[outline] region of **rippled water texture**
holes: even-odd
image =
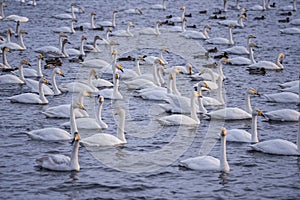
[[[221,127],[250,129],[250,120],[230,122],[218,122],[201,119],[201,124],[193,129],[160,126],[155,119],[166,114],[159,114],[159,102],[142,100],[133,96],[135,92],[127,90],[121,79],[120,90],[126,100],[122,102],[104,101],[103,119],[110,127],[103,132],[115,135],[119,119],[113,115],[113,108],[120,106],[126,107],[126,119],[125,130],[128,143],[124,147],[100,149],[79,147],[80,172],[55,172],[36,168],[35,159],[41,156],[54,153],[69,155],[71,147],[69,143],[63,142],[53,143],[30,140],[23,132],[46,127],[58,127],[66,119],[49,119],[40,113],[48,107],[71,102],[72,94],[65,94],[53,97],[48,97],[49,105],[44,106],[12,104],[5,98],[29,90],[25,86],[9,85],[1,85],[0,98],[0,133],[1,137],[0,144],[0,193],[2,199],[90,199],[94,198],[113,199],[235,199],[297,199],[300,195],[300,161],[298,157],[268,155],[249,151],[248,144],[227,143],[227,157],[231,170],[228,174],[217,172],[202,172],[183,169],[178,166],[179,161],[202,154],[218,157],[220,145],[216,137]],[[279,29],[292,26],[287,23],[279,23],[277,20],[287,18],[279,15],[278,9],[288,1],[271,1],[276,3],[276,9],[263,11],[249,11],[245,29],[233,29],[233,37],[236,45],[245,45],[247,36],[252,33],[257,37],[254,41],[260,47],[255,50],[255,59],[274,61],[279,52],[285,53],[286,57],[284,61],[285,69],[279,72],[268,72],[264,75],[250,75],[244,67],[224,65],[223,69],[226,79],[223,87],[227,106],[244,107],[244,91],[249,87],[256,88],[262,95],[279,92],[278,84],[298,79],[300,66],[299,35],[281,35]],[[219,0],[206,1],[202,0],[177,1],[169,0],[166,11],[151,10],[149,5],[161,2],[152,0],[148,1],[100,1],[91,0],[76,2],[87,10],[85,14],[78,15],[78,22],[87,22],[90,18],[89,13],[94,10],[97,14],[95,21],[110,19],[113,8],[119,10],[117,17],[117,29],[125,29],[129,21],[133,21],[137,28],[153,26],[156,20],[166,21],[166,15],[181,15],[179,8],[184,4],[187,9],[186,14],[192,13],[192,17],[187,19],[187,24],[202,28],[205,23],[211,24],[210,37],[227,37],[228,30],[209,17],[218,8],[222,8],[223,1]],[[36,7],[27,6],[14,0],[6,2],[5,15],[15,14],[28,17],[30,21],[21,27],[29,33],[23,37],[27,48],[25,52],[12,52],[7,55],[9,63],[13,66],[17,66],[21,57],[27,57],[35,69],[37,54],[32,50],[45,45],[57,45],[58,37],[51,30],[56,27],[69,25],[69,21],[62,21],[51,18],[52,15],[62,13],[68,8],[72,1],[61,1],[39,0]],[[120,52],[120,56],[136,56],[151,53],[157,56],[160,47],[169,47],[170,54],[164,54],[170,65],[181,65],[190,61],[196,70],[201,69],[201,65],[213,62],[212,58],[206,59],[204,55],[205,49],[216,47],[203,41],[184,40],[173,34],[162,33],[160,37],[149,37],[114,40],[118,40],[121,45],[115,47]],[[263,122],[259,117],[258,122],[259,140],[280,138],[296,142],[299,123],[273,123]],[[83,68],[77,63],[70,63],[67,59],[63,59],[64,78],[57,77],[58,84],[86,78],[90,69]],[[262,97],[251,97],[253,107],[268,111],[284,108],[299,110],[296,104],[269,103]],[[96,34],[104,36],[104,31],[89,31],[77,32],[69,38],[72,47],[78,47],[81,35],[85,34],[90,42]],[[178,75],[178,88],[183,95],[189,96],[193,82],[183,75]],[[143,15],[127,15],[122,10],[137,7],[143,10]],[[235,20],[239,11],[230,9],[220,15]],[[15,29],[15,23],[0,21],[1,32],[5,33],[9,26]],[[86,99],[84,103],[92,117],[93,115],[94,99]],[[256,4],[261,4],[260,0],[254,1],[242,0],[240,4],[246,8]],[[96,56],[109,60],[109,47],[102,47],[104,52]],[[133,68],[133,62],[122,62],[124,68]],[[100,77],[111,80],[111,75],[98,73]],[[96,133],[83,131],[81,137],[85,137]],[[299,11],[292,13],[291,18],[300,18]],[[50,78],[52,71],[44,70],[45,75]],[[207,10],[209,14],[199,14],[199,10]],[[252,20],[265,15],[266,20]],[[143,72],[150,70],[142,65]],[[228,1],[232,6],[235,1]],[[223,46],[217,46],[220,50]]]

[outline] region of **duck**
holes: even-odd
[[[264,113],[267,118],[268,121],[273,121],[290,122],[295,122],[299,121],[300,112],[297,111],[292,109],[277,109],[279,110],[275,110],[267,112]]]
[[[112,36],[121,37],[132,37],[134,36],[132,32],[130,30],[131,27],[135,27],[134,23],[132,22],[131,21],[128,25],[126,30],[120,30],[112,32],[111,36],[112,34]]]
[[[78,129],[91,129],[96,130],[107,129],[108,127],[108,125],[102,120],[102,116],[101,116],[104,99],[104,97],[102,96],[100,96],[96,99],[98,99],[98,105],[96,109],[95,107],[95,118],[79,118],[74,121],[76,121],[76,125]],[[61,126],[65,128],[70,128],[70,122],[65,122],[67,123],[63,123]]]
[[[243,110],[239,108],[235,107],[228,107],[213,111],[207,113],[207,117],[208,116],[212,119],[235,120],[248,119],[250,119],[253,117],[251,116],[252,110],[250,100],[250,96],[251,94],[256,95],[261,95],[253,88],[249,87],[246,91],[246,110]]]
[[[223,50],[223,52],[226,52],[228,54],[243,55],[249,55],[250,53],[249,48],[250,50],[249,45],[251,43],[251,39],[256,38],[256,36],[255,36],[251,34],[250,34],[247,39],[247,48],[243,46],[234,46]]]
[[[288,17],[284,18],[286,19],[279,19],[278,22],[281,23],[289,23],[290,22],[290,18]]]
[[[180,9],[182,12],[182,13],[181,17],[173,17],[173,15],[170,19],[171,22],[179,23],[183,23],[182,22],[185,17],[186,6],[185,8],[185,6],[181,6]]]
[[[43,90],[45,95],[56,95],[56,96],[61,94],[62,93],[58,88],[56,82],[56,75],[60,75],[60,76],[64,77],[64,75],[61,69],[57,67],[53,69],[52,76],[52,82],[53,90],[47,86],[45,85],[43,85]],[[31,90],[31,92],[35,93],[39,93],[39,81],[38,81],[31,79],[26,78],[25,80],[26,86],[28,86]]]
[[[254,20],[265,20],[267,18],[263,15],[261,16],[257,16],[252,19]]]
[[[279,53],[276,59],[276,62],[275,63],[268,61],[260,61],[256,63],[252,64],[248,66],[248,69],[254,69],[263,68],[267,70],[280,70],[284,69],[284,66],[282,64],[283,59],[285,58],[285,54],[283,53]]]
[[[42,105],[47,104],[49,103],[47,99],[44,95],[43,89],[42,88],[43,84],[47,84],[50,85],[50,83],[46,78],[42,77],[41,77],[39,81],[39,95],[32,93],[24,93],[17,95],[15,95],[7,98],[13,103],[17,103],[30,104],[40,104]]]
[[[280,93],[268,94],[264,94],[264,96],[267,100],[268,102],[285,103],[299,103],[299,95],[291,92],[278,92]]]
[[[118,73],[116,73],[115,76],[115,80],[116,80],[113,88],[106,88],[102,90],[100,90],[98,94],[104,97],[104,98],[116,100],[122,100],[123,98],[122,94],[119,91],[119,79],[120,77]]]
[[[162,124],[162,125],[171,126],[177,125],[182,126],[195,126],[200,124],[200,120],[197,115],[196,104],[196,98],[199,97],[201,98],[202,97],[199,92],[193,90],[190,104],[191,106],[191,117],[185,115],[179,114],[175,114],[158,118],[158,122]]]
[[[205,24],[203,28],[203,30],[195,31],[191,31],[193,30],[186,31],[180,34],[181,35],[188,39],[208,39],[210,38],[208,34],[207,29],[211,30],[211,26],[209,24]]]
[[[158,10],[166,10],[167,2],[169,0],[162,0],[162,4],[155,4],[150,7],[151,9]]]
[[[225,128],[224,127],[221,131],[221,138],[220,155],[220,159],[210,156],[200,156],[192,158],[189,158],[185,160],[180,161],[180,166],[182,166],[189,169],[200,171],[221,171],[227,173],[231,170],[230,169],[227,159],[226,152],[226,138],[227,132]]]
[[[103,21],[98,23],[99,26],[106,27],[111,27],[115,28],[116,26],[116,16],[118,12],[117,10],[114,10],[113,13],[112,21]]]
[[[78,21],[76,19],[72,19],[71,22],[71,26],[66,26],[55,28],[53,30],[54,33],[58,33],[62,32],[72,34],[76,33],[75,32],[74,27],[74,23]]]
[[[248,18],[243,14],[241,14],[238,19],[237,21],[231,20],[226,20],[218,21],[218,24],[226,26],[229,26],[234,25],[235,27],[239,27],[244,28],[244,25],[243,20],[245,20]]]
[[[37,162],[38,167],[53,171],[80,171],[80,166],[78,160],[78,152],[79,148],[80,136],[78,132],[74,132],[74,136],[71,144],[73,145],[72,151],[71,153],[71,157],[59,154],[50,155],[41,157],[41,158],[36,159],[36,164]]]
[[[77,19],[75,14],[74,9],[77,5],[76,3],[71,3],[71,14],[66,13],[53,15],[52,17],[57,19],[64,20],[74,20],[72,19],[76,20]]]
[[[280,8],[279,10],[282,11],[297,11],[297,1],[295,0],[293,0],[293,5],[288,5]]]
[[[300,34],[300,28],[294,27],[289,28],[281,29],[279,30],[281,34]]]
[[[266,9],[266,4],[265,0],[262,0],[262,5],[255,5],[249,8],[249,10],[254,11],[265,11]]]
[[[159,21],[156,21],[155,26],[155,28],[149,27],[144,28],[139,30],[139,34],[142,35],[159,35],[161,34],[159,30],[159,26],[162,24],[161,21],[157,20]]]
[[[50,141],[70,141],[72,138],[71,134],[68,132],[62,129],[54,127],[49,127],[45,128],[34,130],[25,133],[33,140]],[[77,109],[85,110],[85,109],[81,103],[75,102],[74,103],[69,105],[69,116],[71,123],[72,128],[70,129],[73,130],[77,130],[77,126],[75,120],[74,122],[75,116],[74,112],[76,108]],[[70,126],[68,127],[69,129],[70,127]]]
[[[8,6],[7,5],[5,2],[1,2],[1,6],[0,10],[1,12],[0,16],[0,20],[3,20],[5,17],[4,11],[4,7]]]
[[[117,108],[115,111],[115,115],[118,115],[120,118],[119,124],[117,130],[117,136],[116,136],[109,134],[103,133],[99,133],[83,139],[80,144],[83,146],[88,147],[101,147],[114,146],[118,146],[126,144],[127,142],[124,132],[125,122],[125,110],[122,108]]]
[[[238,66],[244,65],[248,65],[255,64],[256,62],[254,58],[253,51],[252,47],[257,47],[256,43],[250,43],[248,46],[250,54],[250,56],[249,54],[250,59],[243,57],[240,56],[227,59],[229,60],[229,63],[227,64],[234,65],[240,65]]]
[[[70,118],[70,108],[71,104],[63,104],[61,105],[50,107],[43,111],[41,113],[45,115],[46,117],[51,118]],[[76,109],[73,111],[76,118],[89,117],[89,115],[86,110],[82,109]],[[79,93],[77,102],[81,105],[83,105],[84,97],[91,97],[91,93],[84,91],[83,91]]]
[[[207,41],[206,39],[207,43],[212,44],[229,45],[234,45],[234,43],[232,35],[232,29],[236,27],[234,25],[230,25],[229,30],[229,39],[219,37],[207,39]]]
[[[67,55],[70,56],[85,56],[84,47],[84,43],[87,39],[88,38],[84,35],[82,35],[81,38],[81,42],[80,49],[78,50],[73,48],[67,49],[66,50]]]
[[[20,64],[18,69],[19,73],[19,77],[13,74],[9,74],[1,75],[0,78],[0,84],[25,84],[25,80],[23,72],[23,65],[26,65],[31,66],[28,60],[24,59],[21,59]],[[4,50],[5,52],[5,49]]]
[[[258,142],[257,125],[257,116],[261,116],[265,117],[265,114],[259,109],[253,109],[252,113],[252,117],[251,130],[249,134],[249,132],[244,130],[245,129],[233,129],[227,130],[227,140],[228,142],[251,143],[256,143]]]

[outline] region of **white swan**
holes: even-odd
[[[251,35],[248,36],[247,42],[247,48],[243,46],[234,46],[223,50],[223,52],[225,52],[229,54],[242,55],[246,55],[250,54],[249,50],[249,46],[248,46],[251,42],[252,37],[253,38],[257,38],[255,36],[251,34]]]
[[[208,39],[210,38],[208,34],[207,29],[211,30],[211,26],[208,24],[204,25],[204,26],[203,30],[196,31],[190,30],[184,31],[186,32],[181,33],[181,35],[188,39]]]
[[[292,109],[281,109],[277,110],[271,111],[264,113],[268,120],[273,121],[295,121],[295,122],[299,121],[300,112],[297,111]]]
[[[75,29],[96,29],[95,22],[94,24],[94,19],[96,15],[96,12],[92,11],[90,15],[91,16],[91,20],[90,22],[80,23],[75,26]]]
[[[265,0],[262,0],[262,5],[255,5],[249,8],[249,10],[254,11],[265,11],[266,9],[266,5]]]
[[[250,99],[250,94],[259,95],[257,91],[258,90],[256,90],[252,88],[248,88],[246,91],[246,99],[245,97],[246,103],[246,110],[243,110],[239,108],[235,107],[228,107],[207,113],[208,116],[213,119],[236,120],[245,119],[251,119],[252,117],[250,113],[252,113],[252,111]]]
[[[120,119],[119,124],[117,131],[117,137],[110,134],[101,133],[93,135],[89,137],[85,138],[81,141],[81,145],[86,146],[94,146],[98,147],[107,146],[113,146],[125,144],[127,143],[124,132],[125,122],[125,112],[122,108],[118,108],[115,114],[119,115]]]
[[[112,20],[110,21],[103,21],[98,23],[99,26],[107,27],[111,27],[115,28],[116,26],[116,16],[118,12],[119,11],[115,10],[113,12]]]
[[[1,13],[0,16],[0,20],[4,19],[5,17],[4,11],[4,7],[5,7],[8,5],[4,2],[1,3],[1,9],[0,7],[1,11],[0,9]]]
[[[219,37],[213,38],[209,38],[211,39],[205,40],[210,44],[221,44],[234,45],[234,43],[232,35],[232,29],[236,26],[231,25],[229,28],[229,39]]]
[[[238,19],[237,21],[233,20],[226,20],[218,21],[218,24],[226,26],[229,26],[234,25],[234,26],[243,28],[244,26],[243,20],[246,20],[247,19],[245,15],[243,14],[241,14]]]
[[[253,50],[252,48],[258,46],[254,43],[250,43],[248,46],[250,54],[249,53],[250,60],[249,58],[241,57],[241,56],[230,58],[228,59],[229,63],[227,64],[236,65],[249,65],[254,64],[257,62],[254,59]]]
[[[217,97],[215,98],[211,97],[203,96],[201,100],[203,104],[203,105],[208,106],[220,106],[225,104],[225,102],[223,96],[223,91],[222,89],[223,81],[220,76],[217,78],[217,82],[218,88],[216,89]],[[209,88],[208,83],[207,85],[206,81],[200,81],[197,87],[199,92],[201,92],[202,88],[202,85],[206,85],[205,89]],[[200,108],[199,109],[204,110],[206,109],[202,108],[198,107]],[[199,105],[200,107],[200,104]],[[206,115],[206,112],[205,113]]]
[[[42,112],[46,117],[53,118],[70,118],[70,105],[72,104],[62,104],[64,105],[60,105],[47,108],[46,110]],[[74,112],[76,118],[89,117],[89,115],[85,110],[81,109],[75,109]],[[83,105],[84,97],[91,97],[91,93],[84,91],[83,91],[79,93],[78,98],[78,103],[82,105]]]
[[[151,9],[158,10],[166,10],[166,5],[168,0],[163,0],[162,3],[163,4],[155,4],[150,7]]]
[[[111,33],[112,36],[123,37],[132,37],[134,36],[132,32],[130,30],[131,27],[135,27],[134,23],[130,22],[128,25],[126,30],[121,30],[115,31]]]
[[[43,84],[48,84],[49,86],[50,82],[47,79],[42,77],[39,81],[39,95],[32,93],[25,93],[13,96],[8,98],[12,103],[16,103],[33,104],[48,104],[48,101],[44,95],[44,93],[42,89]]]
[[[62,57],[60,58],[68,57],[68,55],[66,51],[65,45],[71,43],[66,39],[65,38],[62,42],[62,46],[60,50],[59,48],[52,46],[46,46],[36,49],[35,52],[40,53],[45,57]]]
[[[213,171],[219,171],[228,172],[231,170],[227,161],[226,150],[226,135],[227,133],[225,128],[221,130],[221,137],[220,156],[220,160],[214,157],[210,156],[200,156],[180,161],[180,165],[193,170],[204,171],[212,170]]]
[[[92,130],[107,129],[108,127],[108,125],[102,120],[102,116],[101,116],[104,99],[103,95],[96,99],[98,99],[98,105],[96,109],[95,107],[95,118],[79,118],[74,121],[76,121],[76,125],[78,129],[94,129]],[[65,128],[70,128],[70,124],[73,124],[69,122],[65,122],[67,123],[63,123],[61,126]]]
[[[142,29],[138,31],[140,33],[138,34],[145,35],[159,35],[161,34],[159,30],[159,27],[162,23],[160,21],[156,21],[155,26],[155,28],[147,27]]]
[[[280,8],[279,10],[284,11],[297,11],[297,1],[295,0],[293,0],[293,5],[288,5]]]
[[[7,47],[11,50],[14,50],[23,51],[27,49],[25,45],[23,40],[23,36],[21,35],[26,34],[28,33],[24,30],[20,30],[19,37],[19,44],[12,42],[8,42],[7,40],[7,42],[0,45],[0,48]],[[7,31],[9,32],[10,35],[11,33],[11,31]]]
[[[66,13],[53,15],[52,17],[57,19],[64,20],[66,19],[67,20],[77,19],[74,11],[74,7],[78,6],[75,4],[77,3],[71,3],[71,14]]]
[[[256,63],[252,64],[248,66],[248,69],[262,69],[262,68],[266,70],[279,70],[284,69],[284,65],[283,67],[282,62],[285,56],[283,53],[279,53],[276,59],[276,62],[275,63],[268,61],[260,61]]]
[[[123,11],[125,12],[123,13],[130,14],[135,14],[142,15],[142,10],[138,8],[131,8]]]
[[[193,90],[190,104],[191,106],[191,117],[185,115],[179,114],[175,114],[158,118],[158,121],[163,125],[173,126],[174,125],[193,126],[198,125],[200,124],[200,120],[197,115],[196,104],[196,98],[198,97],[202,97],[199,92]]]
[[[20,64],[18,69],[19,71],[19,77],[15,75],[11,74],[7,74],[3,75],[0,76],[0,84],[24,84],[25,82],[25,80],[23,72],[23,65],[26,65],[31,66],[27,59],[21,59]]]
[[[7,61],[6,53],[10,51],[8,47],[3,47],[2,50],[2,63],[0,63],[0,68],[3,69],[12,69],[12,68]]]
[[[81,42],[80,49],[78,50],[73,48],[69,49],[66,49],[66,52],[68,56],[81,56],[79,55],[83,56],[85,55],[84,48],[84,43],[87,39],[88,38],[84,35],[83,34],[81,38]]]
[[[167,73],[171,73],[174,69],[181,70],[177,72],[179,73],[191,75],[193,72],[193,66],[189,63],[187,63],[183,66],[172,66],[172,67],[167,69],[166,72]]]
[[[23,69],[24,77],[38,77],[38,78],[43,76],[42,70],[42,66],[41,66],[43,58],[42,54],[40,54],[39,53],[38,58],[37,70],[28,68],[25,68]]]
[[[58,33],[62,32],[72,34],[76,33],[75,32],[74,27],[74,23],[78,21],[76,19],[72,19],[71,22],[71,26],[66,26],[55,28],[54,27],[53,32]]]
[[[284,103],[299,103],[299,95],[291,92],[279,92],[281,93],[269,94],[264,94],[264,96],[267,100],[267,101],[271,102]]]
[[[280,29],[280,33],[285,34],[300,34],[300,28],[293,27],[291,28]]]
[[[100,90],[98,94],[104,97],[105,98],[110,99],[119,100],[123,99],[123,97],[121,93],[119,91],[119,75],[117,72],[115,75],[115,80],[116,80],[114,85],[113,88],[108,88],[101,90]]]
[[[279,87],[286,88],[295,86],[299,86],[300,82],[300,80],[296,80],[292,81],[289,81],[278,85],[281,86]]]
[[[299,26],[300,26],[300,18],[296,19],[291,20],[290,24],[292,25]]]
[[[54,171],[78,171],[80,170],[80,166],[78,160],[78,152],[79,146],[80,136],[78,132],[74,132],[74,137],[72,143],[74,145],[72,149],[71,156],[72,157],[64,156],[66,155],[57,154],[46,156],[36,159],[36,161],[39,167]]]
[[[128,79],[136,78],[137,77],[143,75],[141,74],[140,65],[140,61],[144,61],[144,58],[142,57],[138,57],[137,59],[136,57],[135,64],[135,68],[134,70],[130,69],[126,69],[122,70],[124,71],[122,75],[121,73],[121,78],[125,80]]]
[[[173,26],[169,27],[166,29],[161,29],[162,31],[177,32],[183,33],[187,31],[186,28],[186,21],[187,21],[185,17],[184,17],[182,21],[182,22],[181,26]]]
[[[25,17],[17,15],[10,15],[4,18],[5,21],[11,21],[18,22],[19,21],[23,23],[27,22],[30,20],[26,17]]]
[[[257,116],[261,116],[265,117],[264,113],[262,113],[262,111],[258,109],[254,109],[252,112],[252,120],[250,133],[242,129],[235,129],[227,130],[227,141],[234,142],[241,142],[252,143],[256,143],[258,142],[257,125]]]
[[[161,49],[160,50],[159,57],[153,56],[148,56],[144,57],[145,63],[150,65],[154,65],[152,64],[156,61],[154,60],[160,59],[162,63],[162,65],[165,65],[169,63],[164,59],[163,54],[163,52],[169,53],[169,52],[168,48],[163,48]]]
[[[186,8],[187,7],[183,6],[181,7],[180,8],[181,12],[182,11],[181,17],[173,17],[169,20],[172,22],[181,23],[185,17],[185,14]]]
[[[94,38],[93,44],[91,45],[85,45],[84,47],[85,51],[97,52],[101,52],[101,50],[97,44],[97,40],[101,40],[103,39],[99,36],[97,34]]]

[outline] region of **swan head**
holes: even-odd
[[[97,73],[95,69],[92,69],[90,73],[90,76],[92,76],[96,78],[97,80],[98,78]]]
[[[91,16],[96,16],[96,12],[94,11],[92,11],[91,14]]]
[[[43,60],[43,55],[41,54],[38,55],[38,60]]]
[[[255,43],[251,43],[250,42],[249,47],[253,47],[258,48],[257,44]]]
[[[250,94],[252,94],[260,96],[260,95],[256,89],[250,87],[250,88],[247,89],[247,93]]]
[[[256,108],[252,111],[252,115],[263,116],[265,118],[266,117],[260,109]]]
[[[77,19],[72,19],[71,21],[72,23],[76,23],[77,21]]]
[[[141,61],[145,61],[144,57],[139,56],[138,59],[139,60]]]
[[[125,72],[123,70],[123,66],[119,63],[116,63],[116,68],[123,72]]]
[[[99,99],[98,100],[101,105],[104,101],[104,97],[103,96],[99,96]]]
[[[175,72],[179,74],[183,74],[182,70],[178,68],[175,68],[174,71]]]
[[[113,13],[114,14],[118,13],[118,11],[116,10],[114,10]]]
[[[229,28],[232,29],[236,28],[236,25],[234,24],[230,24]]]
[[[241,8],[240,10],[240,14],[241,13],[243,14],[247,12],[247,9],[245,8]]]
[[[21,59],[20,64],[22,65],[26,65],[31,66],[31,65],[27,59]]]
[[[220,133],[222,137],[226,136],[227,132],[226,128],[224,128],[220,131],[222,132]]]
[[[2,48],[3,53],[4,52],[9,52],[10,50],[11,49],[5,46]]]
[[[154,64],[164,65],[164,63],[161,59],[157,58],[154,62]]]
[[[75,141],[79,141],[81,138],[79,134],[79,132],[75,132],[74,135],[73,140],[71,142],[72,145]]]
[[[231,63],[230,62],[228,58],[226,57],[224,57],[220,59],[220,62],[223,63],[223,62],[227,64]]]
[[[116,109],[114,113],[114,115],[125,116],[125,110],[123,108],[119,107],[117,108]]]
[[[247,37],[250,38],[255,38],[257,37],[251,34]]]
[[[127,25],[130,27],[135,27],[135,26],[133,22],[131,22]]]
[[[63,42],[63,44],[68,44],[66,43],[71,44],[68,39],[64,39]]]
[[[94,42],[96,40],[103,40],[100,36],[96,35],[94,38]]]
[[[164,24],[162,22],[158,20],[157,22],[156,20],[156,24],[160,26],[160,25]]]
[[[55,73],[63,77],[65,77],[61,69],[57,67],[56,69],[55,67]]]
[[[111,33],[112,32],[111,28],[107,28],[107,31],[105,32],[109,33],[110,32]]]
[[[198,84],[198,88],[200,88],[202,87],[206,88],[210,90],[211,89],[207,83],[206,81],[200,81]]]
[[[25,30],[20,30],[20,34],[27,34],[29,33]]]
[[[85,97],[92,97],[91,93],[86,91],[83,91],[79,94]]]
[[[13,31],[12,28],[9,28],[8,30],[8,34],[11,35],[12,35]]]
[[[185,11],[186,9],[185,5],[184,7],[183,5],[180,9],[180,10]]]
[[[6,7],[8,5],[4,2],[2,2],[1,5],[2,7]]]
[[[282,60],[285,58],[285,54],[283,53],[279,53],[278,57],[281,61]]]
[[[51,85],[51,84],[48,79],[44,78],[46,77],[41,77],[39,81],[40,82],[41,82],[47,85]]]
[[[208,24],[207,23],[204,27],[210,30],[211,30],[211,26]]]
[[[84,35],[83,34],[81,38],[82,42],[83,40],[87,40],[87,37]]]
[[[82,103],[78,102],[74,102],[72,105],[73,108],[77,108],[82,110],[86,110]]]
[[[62,32],[60,32],[59,36],[62,37],[68,37],[68,35],[66,33]]]
[[[161,50],[165,52],[168,53],[169,53],[169,52],[168,48],[164,48]]]
[[[196,89],[198,88],[194,88],[194,90],[195,97],[202,98],[203,97],[201,93],[199,91],[195,91],[195,89]]]

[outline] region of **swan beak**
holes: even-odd
[[[79,141],[81,138],[78,132],[75,132],[74,135],[74,137],[71,143],[73,146],[73,144],[75,141]]]
[[[182,70],[180,69],[176,69],[177,73],[182,74],[183,74]]]
[[[104,98],[105,97],[101,96],[99,98],[99,103],[103,103],[104,102]]]
[[[63,77],[65,77],[65,76],[62,71],[59,71],[59,75]]]
[[[257,90],[253,90],[253,94],[260,96],[260,95]]]
[[[224,136],[222,137],[226,136],[227,132],[225,128],[224,127],[221,131],[221,136]]]
[[[137,9],[139,15],[143,14],[142,13],[142,10],[141,9]]]
[[[139,57],[138,60],[143,61],[145,60],[144,57]]]
[[[123,72],[124,72],[123,69],[122,65],[119,63],[117,63],[116,66],[116,68]]]
[[[230,64],[230,62],[228,58],[224,58],[223,60],[226,64]]]
[[[167,53],[169,53],[169,50],[166,48],[162,49]]]
[[[204,87],[210,90],[211,89],[205,81],[204,83]]]
[[[0,36],[0,41],[4,41],[3,37]]]
[[[200,98],[204,97],[199,93],[201,92],[196,92],[196,96]]]
[[[51,85],[51,84],[48,79],[44,78],[43,79],[43,83],[48,84],[46,85]]]
[[[266,117],[263,113],[262,111],[258,110],[257,111],[258,116],[263,116],[265,119]]]
[[[166,74],[166,71],[164,67],[161,68],[163,76]]]

